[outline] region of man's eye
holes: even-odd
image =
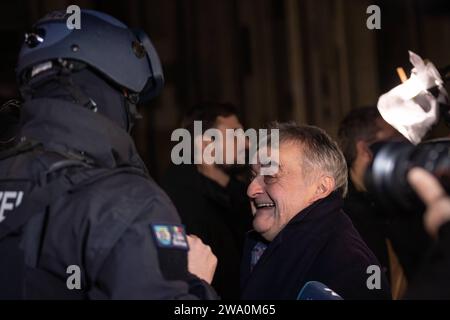
[[[264,181],[266,184],[270,184],[275,182],[276,181],[276,177],[271,175],[265,175],[264,177]]]

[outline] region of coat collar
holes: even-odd
[[[281,242],[284,235],[292,227],[302,223],[306,223],[311,221],[324,219],[331,213],[341,209],[344,203],[342,197],[339,193],[335,191],[325,198],[319,200],[315,202],[295,215],[289,222],[280,232],[271,243]],[[259,234],[255,231],[250,231],[250,237],[256,240],[264,242]]]
[[[296,216],[294,216],[286,226],[288,228],[293,225],[304,222],[309,221],[322,219],[332,212],[338,210],[343,207],[343,200],[341,196],[336,190],[329,195],[325,198],[319,200],[315,202],[308,207],[299,212]],[[279,233],[282,234],[283,230]]]
[[[246,253],[243,263],[243,273],[242,282],[245,288],[254,275],[264,271],[264,265],[269,261],[271,256],[277,252],[279,248],[284,248],[282,252],[287,249],[289,254],[295,252],[306,257],[309,256],[314,257],[328,237],[332,229],[332,225],[336,214],[342,213],[343,200],[341,196],[338,192],[334,192],[327,197],[317,201],[308,207],[299,212],[280,232],[273,241],[269,242],[265,241],[257,232],[251,231],[248,235],[248,242],[246,246]],[[265,242],[268,246],[251,272],[249,272],[250,265],[249,265],[251,250],[258,242]],[[299,266],[298,272],[306,273],[308,266]],[[297,241],[299,236],[305,240],[293,243],[292,241]],[[292,249],[294,244],[296,249]]]
[[[340,211],[343,205],[343,200],[340,194],[335,191],[328,196],[315,202],[308,207],[304,209],[291,219],[288,223],[273,240],[269,243],[265,240],[255,231],[251,231],[249,234],[250,241],[255,244],[258,242],[263,242],[269,245],[266,251],[261,258],[261,264],[283,243],[283,239],[289,238],[292,233],[298,233],[300,225],[305,226],[311,223],[317,224],[326,223],[327,220],[334,218],[330,215]]]

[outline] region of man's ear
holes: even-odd
[[[326,197],[334,191],[335,187],[335,179],[332,177],[328,175],[323,175],[318,178],[316,186],[317,186],[314,196],[313,194],[313,198],[311,201],[311,203]]]
[[[367,143],[368,142],[362,141],[364,140],[359,140],[356,144],[356,149],[357,157],[361,159],[363,159],[367,161],[371,161],[372,159],[372,153]]]

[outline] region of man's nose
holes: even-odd
[[[247,196],[252,199],[252,198],[256,198],[257,195],[260,194],[264,193],[264,183],[262,178],[263,177],[259,175],[255,177],[249,185],[247,191]]]

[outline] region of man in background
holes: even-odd
[[[372,145],[392,141],[401,141],[405,140],[401,134],[383,120],[377,108],[373,106],[354,109],[341,121],[338,134],[340,146],[343,151],[349,170],[349,192],[345,200],[344,209],[361,235],[363,239],[376,255],[391,282],[393,299],[401,298],[406,290],[407,282],[412,279],[418,268],[429,245],[429,238],[422,226],[420,217],[402,214],[381,205],[374,195],[369,192],[364,184],[364,176],[374,157]]]
[[[364,175],[373,158],[373,155],[370,149],[370,145],[376,142],[383,141],[387,141],[399,135],[395,129],[383,120],[375,106],[370,106],[351,110],[341,122],[339,128],[338,135],[339,143],[345,157],[347,163],[349,175],[348,176],[348,193],[344,203],[344,210],[350,217],[353,223],[363,239],[379,260],[384,270],[389,279],[389,259],[387,243],[386,241],[387,237],[386,221],[381,209],[377,206],[375,201],[367,191],[364,185]]]
[[[176,206],[188,233],[196,234],[209,246],[217,257],[219,262],[212,285],[223,299],[239,299],[239,268],[244,237],[246,232],[251,229],[251,214],[250,205],[246,196],[246,190],[247,184],[242,179],[245,175],[246,166],[236,164],[236,160],[239,153],[246,150],[238,150],[237,140],[227,141],[224,137],[222,153],[223,157],[234,148],[234,164],[208,164],[203,161],[199,164],[189,164],[173,165],[168,169],[161,184]],[[184,116],[183,125],[194,137],[194,121],[201,121],[203,131],[213,128],[217,128],[225,138],[228,129],[242,129],[242,125],[238,117],[236,108],[232,104],[212,103],[204,103],[194,107]],[[202,153],[210,142],[200,141],[196,139],[197,152]]]

